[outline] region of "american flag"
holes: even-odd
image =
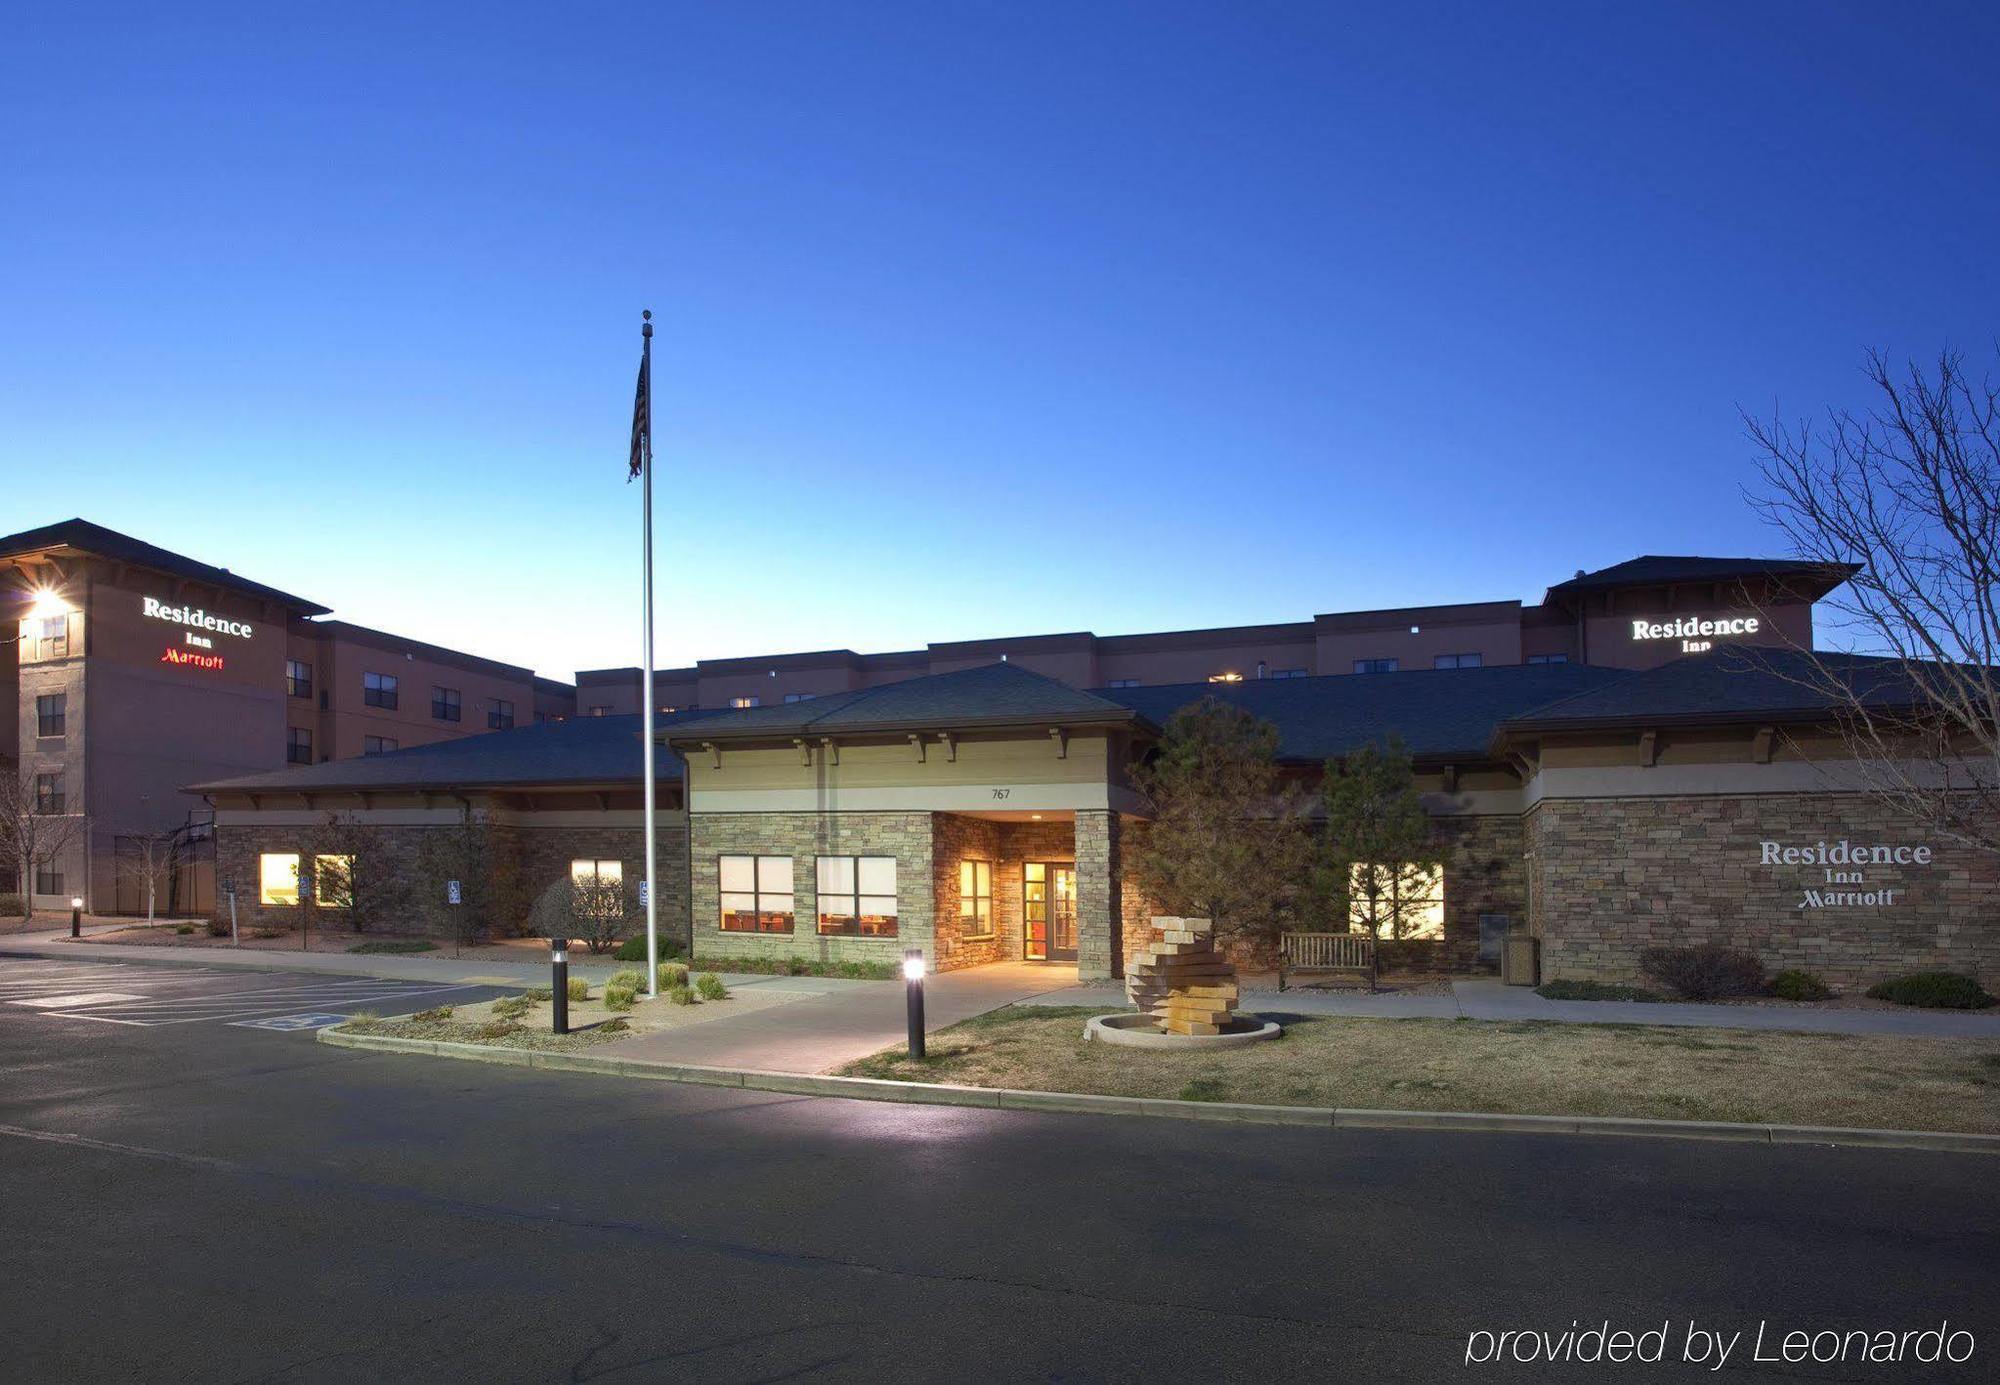
[[[651,454],[650,403],[650,340],[647,340],[638,373],[631,435],[628,482],[639,477]],[[647,330],[650,338],[650,324]]]

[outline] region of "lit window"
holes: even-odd
[[[1390,939],[1440,938],[1444,935],[1443,877],[1441,869],[1407,866],[1400,869],[1355,862],[1350,873],[1349,916],[1350,930]]]
[[[1434,667],[1438,669],[1455,669],[1478,668],[1482,666],[1482,657],[1480,653],[1473,652],[1469,653],[1445,654],[1434,657]]]
[[[44,816],[61,815],[67,813],[65,776],[63,772],[38,773],[35,777],[34,814]]]
[[[36,696],[37,736],[45,738],[62,737],[66,735],[66,692]]]
[[[314,903],[320,907],[335,908],[352,908],[355,856],[339,854],[321,854],[314,857]]]
[[[259,903],[265,905],[279,905],[296,906],[299,901],[299,878],[300,858],[297,854],[281,853],[265,853],[259,857]]]
[[[286,663],[286,689],[289,696],[300,698],[310,698],[313,690],[312,666],[304,661],[288,659]]]
[[[22,637],[21,658],[31,662],[59,660],[69,656],[69,622],[68,613],[25,617],[20,627]]]
[[[364,755],[372,755],[395,751],[399,749],[399,740],[391,738],[370,735],[364,737]]]
[[[399,686],[397,677],[364,671],[364,705],[395,710],[399,704]]]
[[[515,710],[513,701],[501,699],[492,699],[488,701],[487,722],[489,729],[511,729],[515,723]]]
[[[990,937],[994,933],[991,862],[977,860],[960,861],[960,929],[962,937],[969,939]]]
[[[1306,668],[1286,668],[1282,669],[1272,670],[1268,676],[1274,679],[1297,678],[1308,676]]]
[[[793,858],[789,856],[724,855],[719,858],[720,928],[725,931],[773,933],[790,933],[794,928]]]
[[[1117,689],[1141,686],[1141,681],[1136,678],[1119,678],[1108,680],[1106,686],[1110,689]]]
[[[1557,653],[1537,654],[1528,656],[1526,662],[1532,665],[1566,664],[1568,660],[1567,654]]]
[[[761,706],[761,699],[754,695],[732,697],[730,703],[731,707],[737,709],[747,709]]]
[[[1378,658],[1376,659],[1358,659],[1354,661],[1353,670],[1356,674],[1389,673],[1398,671],[1399,661],[1394,658]]]
[[[312,764],[312,739],[310,730],[290,726],[287,731],[287,762],[294,764]]]
[[[570,862],[571,881],[578,884],[622,885],[622,860],[578,858]]]
[[[603,717],[609,715],[611,710],[609,704],[595,704],[588,707],[588,715],[595,717]],[[660,709],[664,711],[670,709]]]
[[[888,856],[821,856],[817,858],[818,932],[823,935],[849,935],[869,937],[893,937],[897,935],[896,859]]]
[[[461,721],[461,695],[458,689],[439,686],[434,686],[432,690],[431,703],[431,714],[433,719],[457,723]]]
[[[818,695],[810,692],[794,692],[785,694],[784,701],[788,704],[812,700]]]

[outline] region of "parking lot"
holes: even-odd
[[[141,1027],[206,1024],[281,1031],[318,1029],[364,1010],[380,1014],[406,1013],[438,1004],[467,1003],[504,993],[506,988],[484,985],[439,985],[424,982],[118,963],[72,962],[0,958],[0,1005],[9,1013],[48,1019]]]

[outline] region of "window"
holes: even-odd
[[[1307,676],[1308,671],[1304,668],[1285,668],[1271,671],[1268,676],[1274,679],[1298,678]]]
[[[310,730],[291,726],[287,731],[287,762],[293,764],[312,764],[312,739]]]
[[[785,693],[784,700],[787,704],[796,703],[812,700],[818,695],[810,692]]]
[[[487,724],[489,729],[511,729],[514,725],[515,714],[514,703],[508,700],[492,699],[488,701]]]
[[[44,816],[61,815],[67,811],[65,777],[62,771],[51,773],[40,773],[35,776],[35,814]]]
[[[457,723],[461,720],[461,697],[459,689],[433,686],[431,693],[431,715],[433,719]]]
[[[36,696],[37,735],[44,738],[63,737],[66,733],[66,692]]]
[[[311,665],[303,661],[287,659],[286,664],[286,691],[289,696],[310,699],[313,692],[313,675]]]
[[[977,860],[960,861],[960,929],[962,937],[969,939],[990,937],[994,933],[991,862]]]
[[[1377,658],[1375,659],[1358,659],[1354,661],[1353,671],[1358,674],[1385,673],[1398,671],[1399,661],[1395,658]]]
[[[1135,687],[1142,685],[1138,678],[1120,678],[1108,680],[1106,687],[1115,689]]]
[[[1566,664],[1568,660],[1567,654],[1557,653],[1528,655],[1526,662],[1531,665]]]
[[[887,856],[821,856],[817,858],[818,932],[822,935],[851,935],[869,937],[893,937],[897,936],[896,858]]]
[[[391,738],[370,735],[364,737],[364,755],[372,755],[395,751],[399,749],[399,740]]]
[[[352,908],[353,894],[355,856],[340,854],[322,854],[314,856],[314,904],[326,908]]]
[[[299,872],[300,858],[297,854],[279,853],[265,853],[259,857],[259,903],[265,905],[297,905],[299,901]]]
[[[34,893],[41,895],[62,895],[66,893],[64,873],[60,870],[46,865],[37,865],[34,876]]]
[[[719,858],[720,926],[723,931],[790,933],[794,928],[793,858],[789,856],[724,855]]]
[[[364,672],[364,705],[390,709],[399,708],[398,677],[370,672]]]
[[[610,706],[606,704],[595,704],[588,707],[588,715],[595,717],[603,717],[610,714]]]
[[[761,699],[754,695],[731,697],[730,706],[735,709],[747,709],[761,706]]]
[[[1444,930],[1442,871],[1432,868],[1406,866],[1401,869],[1358,862],[1351,867],[1349,905],[1350,930],[1390,939],[1442,938]]]
[[[618,860],[580,858],[570,861],[570,874],[573,882],[582,885],[597,884],[622,885],[622,861]]]
[[[1461,669],[1482,667],[1482,654],[1475,652],[1469,653],[1445,654],[1434,657],[1434,667],[1438,669]]]
[[[67,658],[69,654],[69,615],[64,613],[39,617],[29,617],[23,620],[21,629],[26,647],[22,653],[31,661],[49,661]]]

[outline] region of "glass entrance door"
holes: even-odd
[[[1023,898],[1024,957],[1029,960],[1072,961],[1077,958],[1075,880],[1074,865],[1043,862],[1029,862],[1024,865]]]

